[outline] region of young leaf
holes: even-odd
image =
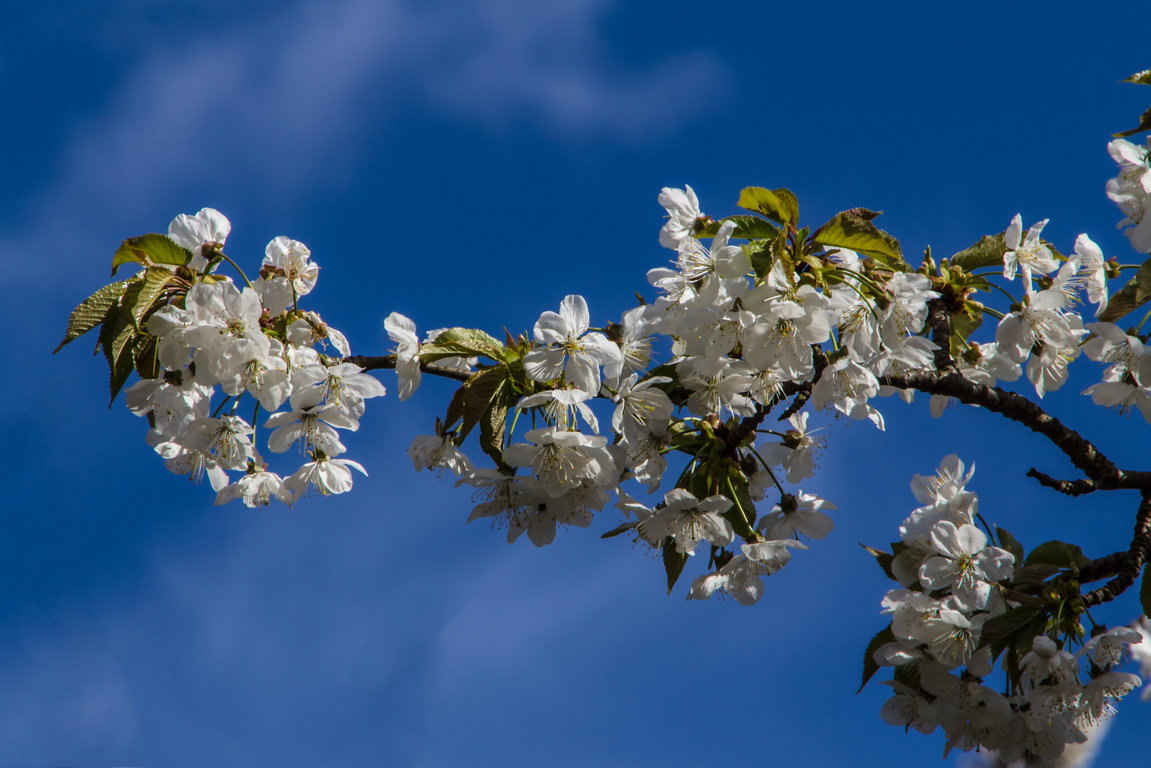
[[[860,543],[860,546],[873,556],[887,577],[895,581],[898,581],[892,570],[893,555],[887,552]]]
[[[438,334],[436,338],[420,347],[420,358],[426,362],[430,362],[449,357],[462,357],[485,356],[498,362],[505,361],[505,348],[503,344],[482,330],[463,328],[449,328]]]
[[[1147,109],[1141,116],[1139,124],[1135,128],[1129,129],[1112,134],[1115,137],[1120,138],[1130,136],[1144,131],[1151,130],[1151,109]]]
[[[611,530],[601,535],[602,539],[612,538],[634,528],[638,525],[638,521],[631,521],[622,524]]]
[[[174,273],[170,270],[160,267],[149,267],[145,271],[143,280],[134,294],[132,305],[128,307],[135,326],[139,328],[144,317],[160,297],[164,290],[175,278]]]
[[[783,225],[794,227],[798,220],[798,206],[795,196],[788,190],[781,188],[773,191],[762,187],[748,187],[741,190],[737,204],[741,208],[761,213],[768,218]]]
[[[1008,531],[997,526],[995,530],[1001,547],[1012,553],[1015,559],[1016,563],[1023,563],[1025,551],[1021,543]]]
[[[1151,69],[1147,69],[1136,73],[1122,80],[1121,82],[1151,85]]]
[[[668,594],[671,593],[688,559],[689,555],[677,551],[674,539],[669,537],[665,542],[662,549],[662,556],[667,577]]]
[[[979,646],[990,645],[993,657],[997,657],[1022,633],[1026,633],[1029,626],[1043,614],[1045,608],[1041,605],[1025,604],[1012,609],[984,623]]]
[[[1028,554],[1024,562],[1028,566],[1038,564],[1048,564],[1066,568],[1073,566],[1081,567],[1090,562],[1083,554],[1079,546],[1056,540],[1052,540],[1039,545]]]
[[[54,350],[53,354],[75,339],[103,323],[108,313],[117,303],[124,293],[129,280],[115,282],[105,286],[94,293],[86,299],[72,311],[69,318],[65,336]]]
[[[121,265],[128,263],[138,263],[150,266],[159,264],[186,265],[192,258],[191,252],[178,245],[165,234],[152,233],[137,237],[129,238],[123,242],[114,255],[112,266],[113,275]]]
[[[1151,259],[1147,259],[1138,269],[1136,275],[1127,282],[1124,287],[1113,295],[1099,318],[1100,322],[1115,322],[1151,299]]]
[[[890,624],[874,636],[866,648],[863,663],[862,680],[856,695],[861,692],[871,678],[877,673],[880,668],[874,657],[875,652],[882,646],[896,641]]]
[[[731,221],[737,223],[732,235],[735,238],[751,240],[762,239],[772,239],[776,237],[779,231],[770,223],[761,217],[742,214],[737,214],[717,221],[713,220],[696,233],[697,238],[714,237],[717,233],[723,222]]]
[[[870,256],[881,265],[896,271],[905,271],[909,268],[903,257],[899,243],[893,236],[877,228],[871,222],[879,213],[863,208],[854,208],[839,213],[812,234],[811,242],[827,247],[850,249]]]
[[[950,257],[949,263],[960,267],[969,272],[979,268],[995,265],[1002,265],[1006,251],[1005,238],[1005,233],[1002,232],[996,235],[985,235],[975,244],[957,253]]]

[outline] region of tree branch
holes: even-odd
[[[1151,490],[1144,490],[1137,515],[1134,533],[1130,548],[1121,558],[1113,555],[1103,559],[1114,558],[1121,561],[1115,577],[1099,588],[1084,595],[1084,602],[1089,607],[1110,601],[1134,584],[1144,566],[1151,548]]]
[[[393,354],[384,356],[367,356],[359,355],[344,357],[343,362],[352,363],[366,370],[396,369],[397,356]],[[463,382],[468,380],[475,373],[421,361],[420,370],[426,373]]]
[[[1073,481],[1056,479],[1032,467],[1025,475],[1035,478],[1041,485],[1071,496],[1077,496],[1092,492],[1098,489],[1094,481],[1085,479]]]
[[[880,383],[900,389],[912,389],[936,395],[951,396],[964,403],[979,406],[1015,421],[1048,438],[1060,450],[1101,490],[1120,488],[1151,488],[1151,476],[1147,473],[1128,473],[1121,470],[1090,442],[1046,412],[1037,404],[1021,395],[998,388],[975,383],[957,373],[915,371],[910,373],[885,375],[879,379]]]

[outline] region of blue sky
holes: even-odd
[[[1051,217],[1045,234],[1066,252],[1082,231],[1123,262],[1134,261],[1102,186],[1114,172],[1104,143],[1148,106],[1150,91],[1116,81],[1150,65],[1138,26],[1061,2],[810,4],[609,3],[604,0],[411,2],[75,2],[10,7],[0,28],[0,90],[7,101],[0,158],[0,316],[15,352],[0,388],[0,451],[10,479],[0,522],[0,765],[695,766],[725,762],[821,765],[936,765],[943,738],[906,735],[878,719],[884,686],[854,696],[864,645],[884,624],[877,605],[889,584],[855,543],[888,543],[915,502],[906,483],[953,451],[974,462],[983,513],[1031,546],[1047,538],[1077,539],[1094,556],[1127,546],[1133,499],[1055,499],[1022,476],[1030,465],[1065,476],[1067,461],[1038,439],[967,408],[931,422],[924,404],[883,403],[890,429],[834,422],[812,490],[838,503],[837,530],[771,580],[761,604],[691,603],[664,594],[662,567],[621,539],[597,539],[618,521],[614,510],[541,551],[467,520],[470,495],[412,470],[404,448],[442,412],[452,389],[431,381],[410,401],[374,400],[349,449],[370,471],[347,496],[261,510],[213,506],[211,493],[167,472],[143,440],[145,424],[106,399],[104,362],[87,354],[87,337],[53,358],[69,310],[106,278],[112,252],[124,237],[164,229],[175,214],[215,206],[233,221],[228,253],[254,268],[268,239],[283,233],[308,244],[323,271],[311,304],[363,354],[386,352],[383,317],[399,310],[420,325],[525,329],[569,292],[587,296],[594,319],[616,319],[667,256],[657,245],[659,187],[692,184],[710,214],[729,214],[743,185],[790,186],[812,225],[857,204],[886,212],[880,222],[913,257],[927,245],[948,255],[1022,214],[1025,222]],[[1094,409],[1080,394],[1092,370],[1047,401],[1126,467],[1148,466],[1147,424]],[[1143,758],[1151,705],[1125,704],[1096,766],[1131,766]],[[1128,595],[1105,618],[1125,622],[1137,609]]]

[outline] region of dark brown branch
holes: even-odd
[[[937,348],[934,353],[934,364],[936,369],[942,372],[956,373],[957,369],[950,352],[951,323],[946,301],[942,298],[936,298],[927,302],[928,313],[925,324],[931,331],[931,340],[936,344]]]
[[[1079,569],[1079,581],[1085,584],[1115,577],[1120,571],[1130,556],[1129,549],[1101,557],[1091,561]]]
[[[1072,481],[1056,479],[1032,467],[1027,473],[1027,476],[1035,478],[1041,485],[1071,496],[1077,496],[1092,492],[1098,489],[1094,481],[1085,479]]]
[[[357,355],[344,358],[343,362],[352,363],[366,370],[395,369],[397,358],[395,354],[383,356],[367,356]],[[420,366],[421,371],[429,374],[461,381],[466,381],[472,376],[473,372],[464,371],[421,361]]]
[[[1103,586],[1084,595],[1084,602],[1089,607],[1110,601],[1134,584],[1143,568],[1151,548],[1151,490],[1144,490],[1137,515],[1133,538],[1129,549],[1119,566],[1117,574]]]
[[[890,374],[880,378],[880,383],[902,389],[913,389],[935,395],[951,396],[966,404],[976,405],[1015,421],[1046,437],[1070,459],[1101,490],[1117,488],[1151,488],[1151,477],[1144,473],[1124,473],[1090,442],[1046,412],[1037,404],[1021,395],[998,388],[975,383],[956,373],[947,374],[935,372],[918,371],[901,374]]]

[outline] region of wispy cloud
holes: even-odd
[[[470,0],[446,4],[344,0],[305,3],[196,39],[193,45],[149,49],[99,110],[72,126],[65,146],[59,147],[53,180],[27,204],[25,230],[0,243],[0,254],[27,251],[29,232],[52,232],[57,251],[100,231],[166,215],[181,190],[232,185],[262,200],[290,200],[305,190],[332,183],[363,150],[359,142],[387,127],[370,123],[416,107],[463,118],[489,128],[530,127],[564,136],[599,136],[629,142],[669,133],[704,109],[687,96],[721,77],[722,65],[708,52],[689,51],[635,66],[614,55],[600,31],[606,5],[600,0],[565,0],[548,4],[523,0]]]

